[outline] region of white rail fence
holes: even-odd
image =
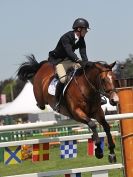
[[[41,122],[33,123],[20,124],[16,125],[12,125],[0,126],[0,133],[3,132],[15,131],[20,130],[24,130],[37,129],[41,128],[48,127],[55,125],[58,125],[56,126],[63,124],[58,122],[58,121],[49,121],[45,122]],[[130,119],[133,118],[133,113],[125,113],[127,114],[122,114],[106,115],[105,117],[107,121],[117,120],[121,120],[126,118]]]
[[[9,177],[50,177],[58,175],[72,174],[81,173],[87,172],[91,172],[92,176],[93,177],[108,177],[108,171],[114,169],[119,169],[123,168],[123,165],[121,164],[115,164],[111,165],[104,165],[100,166],[88,167],[80,168],[72,169],[62,170],[56,171],[46,172],[34,173],[30,174],[26,174],[11,176],[6,176]]]
[[[81,140],[88,139],[92,138],[92,134],[91,133],[89,134],[76,135],[66,136],[58,137],[44,138],[38,139],[24,140],[16,141],[4,142],[0,143],[0,147],[7,147],[14,146],[25,145],[29,145],[42,143],[55,142],[67,141],[74,140]],[[117,131],[113,131],[110,133],[114,136],[117,136],[121,134]],[[99,132],[99,137],[104,137],[107,135],[103,132],[101,132],[100,134]]]
[[[115,169],[119,169],[123,168],[123,165],[119,163],[120,164],[106,165],[90,167],[79,168],[71,169],[62,170],[46,172],[34,173],[27,174],[17,175],[12,176],[13,177],[49,177],[53,176],[69,174],[84,173],[91,172],[92,176],[93,177],[108,177],[108,174],[109,170]],[[63,141],[78,140],[86,140],[92,137],[92,133],[89,134],[77,135],[68,136],[58,137],[45,138],[29,140],[14,141],[8,142],[4,142],[0,143],[0,148],[2,147],[17,146],[22,145],[35,144],[51,142],[59,142]],[[118,136],[121,134],[117,131],[113,131],[110,133],[114,136]],[[105,132],[101,132],[100,134],[99,132],[99,137],[104,137],[106,136]],[[11,177],[11,176],[7,176],[7,177]]]
[[[108,171],[112,169],[119,169],[123,168],[123,165],[121,164],[114,164],[112,165],[106,165],[100,166],[88,167],[72,169],[63,170],[47,172],[34,173],[30,174],[15,175],[14,177],[46,177],[64,174],[72,174],[79,173],[90,172],[92,173],[92,177],[108,177]],[[72,140],[79,140],[88,139],[92,137],[92,134],[87,134],[83,135],[75,135],[59,137],[44,138],[40,139],[26,140],[17,141],[9,142],[4,142],[0,143],[0,147],[4,147],[21,145],[30,144],[36,144],[41,143],[52,142]],[[0,126],[0,132],[5,132],[21,130],[26,130],[42,128],[47,127],[53,125],[58,125],[58,122],[56,121],[48,121],[50,122],[38,123],[33,123],[16,125]],[[106,116],[106,120],[110,121],[111,120],[119,120],[123,119],[128,118],[128,119],[133,118],[133,113],[128,113],[126,114],[122,114],[110,115]],[[114,131],[113,130],[112,135],[116,136],[120,135],[120,133],[116,131]],[[105,133],[99,133],[99,137],[104,137],[106,136]],[[9,176],[7,177],[12,177],[10,176]]]

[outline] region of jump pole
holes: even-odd
[[[123,150],[123,154],[124,160],[123,158],[124,163],[124,167],[125,177],[133,177],[133,119],[129,119],[125,117],[125,119],[120,120],[121,133],[122,139]],[[133,87],[123,87],[118,89],[119,103],[119,113],[133,113]]]

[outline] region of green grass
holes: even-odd
[[[0,176],[15,175],[20,174],[33,173],[40,172],[44,172],[63,169],[76,168],[93,166],[109,164],[108,159],[108,150],[106,146],[105,147],[104,154],[104,158],[99,160],[94,157],[87,156],[87,143],[82,143],[78,144],[78,154],[77,158],[69,159],[60,159],[60,153],[59,146],[54,147],[50,148],[50,160],[48,161],[36,162],[32,163],[31,160],[28,160],[24,161],[20,164],[14,165],[5,165],[2,163],[0,163]],[[122,170],[117,169],[115,170],[111,170],[109,173],[109,177],[123,177],[123,173]],[[116,150],[115,150],[117,158],[117,162],[120,163],[121,163],[121,155],[119,139],[117,136]],[[91,174],[89,173],[82,173],[82,177],[91,177]],[[63,175],[59,175],[55,177],[63,177]]]

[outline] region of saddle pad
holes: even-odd
[[[53,78],[48,88],[48,93],[54,96],[55,96],[57,83],[59,82],[57,78]],[[72,80],[77,70],[78,69],[75,69],[70,79],[66,85],[65,86],[63,90],[63,96],[64,94],[66,90],[66,89]]]
[[[59,81],[55,78],[53,78],[48,88],[48,93],[54,96],[55,96],[56,87],[58,82]]]

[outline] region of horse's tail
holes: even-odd
[[[43,63],[44,65],[45,61],[38,63],[35,58],[33,54],[31,56],[27,56],[25,57],[29,60],[28,61],[21,64],[17,72],[17,75],[20,80],[25,81],[32,79],[38,70],[42,65]]]

